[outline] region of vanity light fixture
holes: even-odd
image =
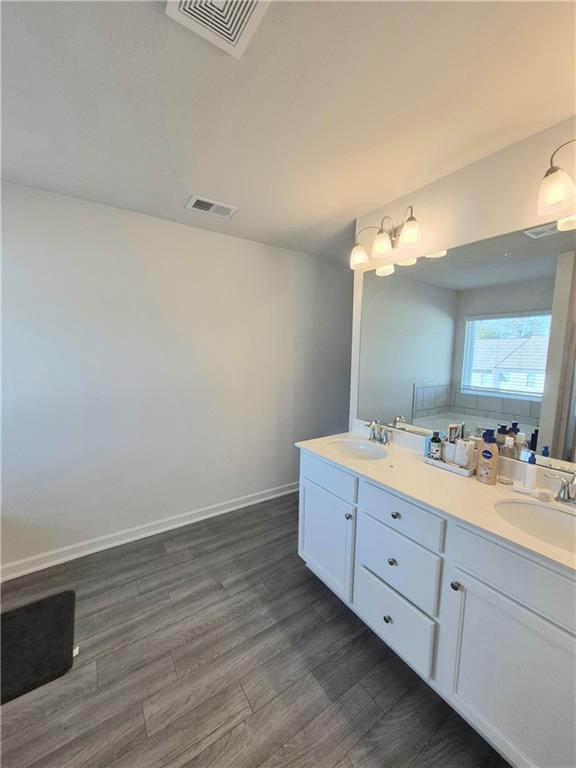
[[[428,254],[425,255],[425,258],[432,259],[442,258],[442,257],[446,256],[448,250],[444,249],[439,251]]]
[[[409,216],[405,220],[401,228],[398,243],[399,247],[412,249],[420,246],[422,238],[422,234],[420,225],[414,216],[413,211],[413,206],[409,205],[408,209],[410,212]]]
[[[550,160],[550,165],[541,182],[537,202],[537,213],[541,216],[545,216],[559,212],[576,204],[576,186],[568,173],[554,164],[555,155],[563,148],[569,144],[576,143],[576,139],[571,139],[558,147],[552,154]]]
[[[412,266],[416,264],[418,259],[414,258],[410,258],[410,259],[403,260],[398,262],[399,267],[400,266]]]
[[[350,268],[353,270],[358,270],[363,268],[369,264],[369,260],[368,255],[365,248],[357,242],[356,243],[350,254]]]
[[[576,229],[576,215],[572,215],[559,219],[557,222],[557,227],[558,231],[570,231]]]
[[[421,244],[422,234],[420,225],[414,215],[414,210],[411,204],[407,209],[403,222],[396,227],[391,217],[385,216],[381,219],[380,226],[366,226],[357,232],[355,244],[350,255],[350,268],[354,270],[362,269],[369,265],[370,261],[366,250],[358,241],[358,236],[363,232],[373,228],[377,231],[372,244],[371,259],[378,266],[378,261],[384,259],[393,249],[412,250],[416,248]],[[406,259],[405,262],[415,263],[414,259]],[[388,226],[384,225],[389,222]]]

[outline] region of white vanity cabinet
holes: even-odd
[[[514,764],[523,767],[559,768],[576,766],[576,746],[574,736],[576,717],[575,697],[576,673],[575,637],[457,567],[450,567],[446,574],[445,610],[441,651],[447,664],[446,696],[452,705],[488,739],[507,756],[514,756]]]
[[[306,456],[301,463],[299,514],[299,554],[306,562],[309,568],[330,588],[348,604],[352,600],[356,515],[356,497],[357,479],[329,465]],[[331,481],[343,498],[317,483]]]
[[[313,571],[516,768],[576,768],[576,580],[573,572],[485,531],[354,474],[354,472],[302,450],[300,491],[299,553]]]
[[[442,559],[434,550],[442,548],[445,521],[397,496],[362,480],[359,489],[353,604],[354,610],[370,627],[427,681],[432,676],[438,600]]]

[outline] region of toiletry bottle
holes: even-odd
[[[500,457],[498,473],[498,479],[502,484],[509,485],[513,484],[513,465],[508,461],[503,461],[503,459],[516,459],[516,451],[514,443],[514,437],[511,435],[506,436],[504,444],[500,450]]]
[[[509,431],[509,433],[514,434],[518,434],[520,430],[519,429],[519,423],[517,422],[511,422],[511,427]]]
[[[493,429],[487,429],[484,434],[484,442],[478,456],[477,475],[477,479],[481,482],[492,485],[496,484],[497,480],[499,459],[499,454],[495,436]]]
[[[528,462],[525,467],[524,478],[524,487],[528,489],[534,490],[537,485],[537,471],[536,456],[535,452],[531,452]]]
[[[527,448],[526,439],[526,434],[522,432],[517,432],[514,437],[514,446],[516,455],[517,456],[513,457],[519,460],[522,458],[522,452]]]
[[[550,457],[550,451],[549,446],[544,446],[542,450],[542,456],[548,458],[546,457]]]
[[[531,437],[529,449],[534,452],[537,450],[539,431],[537,427],[533,432]]]
[[[430,443],[430,457],[437,459],[441,459],[442,447],[442,442],[438,431],[434,431]]]
[[[496,436],[496,441],[499,449],[504,445],[506,436],[507,436],[509,431],[507,425],[499,424],[498,429]]]

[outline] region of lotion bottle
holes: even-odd
[[[499,461],[499,453],[493,429],[487,429],[484,433],[484,441],[478,456],[477,475],[478,480],[486,484],[495,485],[497,481]]]

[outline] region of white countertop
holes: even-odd
[[[424,505],[467,523],[565,567],[576,570],[576,552],[562,549],[532,536],[513,526],[497,514],[494,507],[494,501],[513,498],[516,502],[523,497],[512,491],[510,486],[500,485],[490,486],[479,482],[475,476],[465,478],[426,464],[418,452],[393,444],[384,447],[387,453],[385,458],[375,460],[355,459],[344,457],[328,444],[344,438],[366,441],[365,437],[359,434],[344,433],[295,443],[297,447],[310,452],[332,463]]]

